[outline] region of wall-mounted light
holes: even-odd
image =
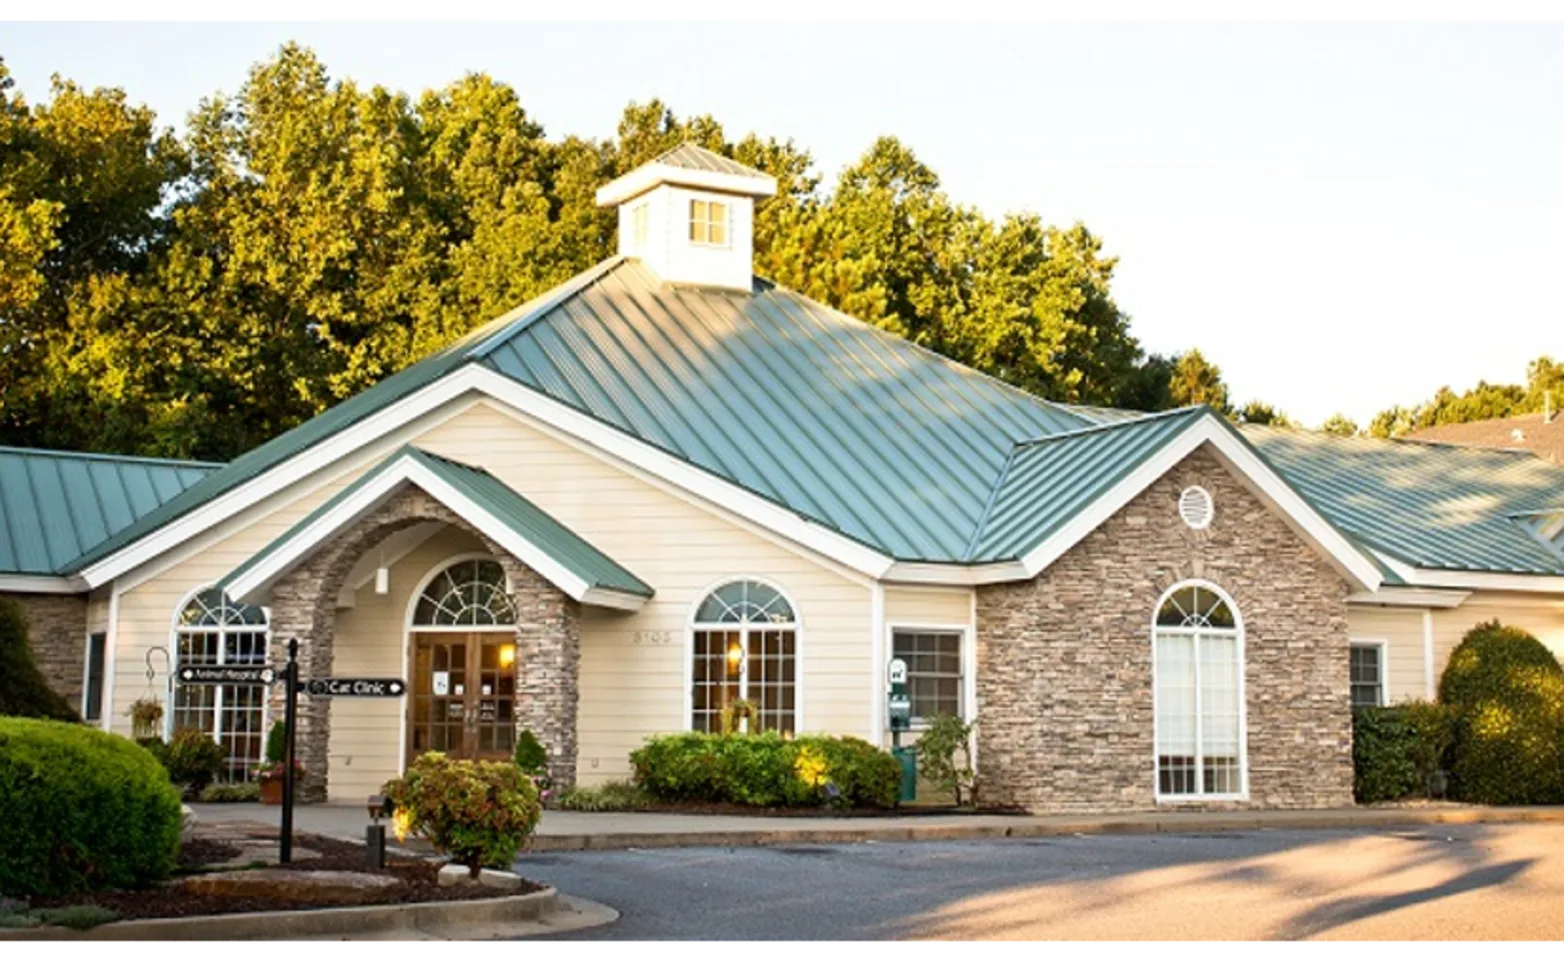
[[[742,648],[739,643],[735,641],[728,646],[726,653],[726,657],[729,673],[734,675],[738,672],[744,656]]]
[[[375,576],[375,593],[378,595],[385,595],[389,593],[389,569],[383,566],[377,568]]]
[[[506,644],[499,647],[499,663],[502,668],[508,668],[514,665],[516,654],[516,649],[514,645]]]

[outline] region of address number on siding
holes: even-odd
[[[634,643],[638,645],[659,645],[673,643],[677,631],[667,630],[640,630],[633,635]]]

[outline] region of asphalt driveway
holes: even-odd
[[[1361,939],[1564,938],[1564,824],[1423,827],[1398,831],[1286,830],[1198,834],[1104,835],[990,841],[682,849],[526,855],[518,865],[523,875],[620,910],[619,922],[573,935],[572,939],[848,939],[881,938],[1042,939],[1135,939],[1328,938]]]

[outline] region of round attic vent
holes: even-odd
[[[1179,515],[1187,525],[1193,529],[1200,530],[1209,526],[1214,516],[1214,505],[1210,492],[1199,486],[1192,486],[1183,490],[1179,499]]]

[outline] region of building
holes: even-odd
[[[1538,457],[1556,464],[1564,464],[1564,420],[1549,402],[1548,409],[1542,412],[1488,420],[1432,426],[1409,434],[1407,438],[1433,443],[1512,450],[1528,450]]]
[[[23,600],[46,668],[95,723],[128,734],[130,704],[148,695],[171,702],[164,724],[204,728],[229,747],[235,776],[255,757],[281,702],[278,688],[178,686],[169,680],[181,665],[280,663],[284,640],[299,639],[304,676],[403,677],[411,689],[404,699],[301,698],[300,739],[308,797],[358,801],[428,748],[470,756],[507,756],[518,728],[538,734],[560,782],[625,778],[628,753],[652,733],[707,728],[740,696],[759,705],[751,728],[848,734],[887,744],[886,664],[907,661],[916,716],[956,711],[977,719],[977,764],[985,800],[1049,811],[1150,809],[1160,804],[1294,808],[1351,803],[1350,704],[1430,696],[1447,653],[1471,625],[1498,615],[1564,652],[1564,470],[1524,454],[1236,428],[1204,407],[1151,415],[1063,406],[1012,389],[750,274],[752,205],[776,189],[770,178],[688,144],[602,188],[599,201],[619,207],[620,254],[226,466],[13,450],[0,454],[0,589]]]

